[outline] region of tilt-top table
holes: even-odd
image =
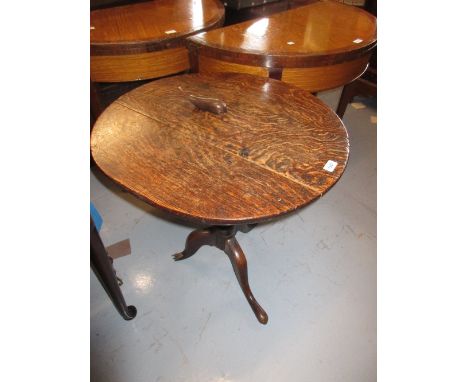
[[[276,80],[238,73],[218,73],[214,74],[190,74],[158,80],[144,85],[120,97],[103,112],[95,124],[91,138],[92,155],[98,167],[108,176],[125,189],[153,206],[204,227],[194,231],[188,236],[184,250],[173,257],[177,261],[189,258],[203,245],[212,245],[224,251],[229,258],[240,285],[258,320],[265,325],[269,317],[255,299],[249,287],[246,258],[235,236],[238,231],[247,232],[257,224],[297,210],[323,195],[339,179],[345,168],[349,152],[347,132],[340,119],[321,101],[305,91]]]

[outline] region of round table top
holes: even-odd
[[[349,151],[349,143],[346,129],[334,112],[321,101],[307,92],[276,80],[238,73],[190,74],[167,78],[146,84],[120,97],[101,114],[92,131],[91,142],[92,155],[99,168],[122,187],[152,205],[194,222],[213,225],[230,225],[260,222],[295,210],[306,205],[322,195],[339,179],[347,163]],[[216,114],[196,108],[189,100],[189,95],[217,98],[227,103],[227,113]]]
[[[219,0],[155,0],[139,3],[95,10],[91,12],[91,55],[105,55],[145,53],[177,46],[182,46],[184,38],[191,35],[214,27],[221,26],[224,20],[224,8]]]
[[[359,8],[331,1],[320,1],[312,4],[278,13],[264,18],[252,20],[198,34],[189,38],[190,42],[203,50],[206,54],[239,63],[269,67],[293,67],[329,65],[360,57],[368,53],[376,44],[376,35],[377,31],[376,18],[369,13]]]

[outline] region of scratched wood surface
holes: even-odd
[[[108,107],[95,124],[91,138],[92,154],[97,165],[111,178],[126,189],[152,205],[198,223],[222,225],[259,222],[293,211],[308,204],[325,193],[339,178],[345,169],[349,152],[347,132],[340,119],[322,102],[305,91],[272,79],[236,73],[182,75],[164,79],[146,84],[124,95]],[[227,103],[227,113],[218,115],[197,109],[188,99],[188,94],[217,98]],[[329,159],[338,163],[332,173],[322,169]]]

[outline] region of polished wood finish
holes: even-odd
[[[268,77],[268,68],[261,67],[248,65],[243,65],[221,60],[208,57],[204,56],[199,56],[199,62],[198,60],[199,70],[197,70],[201,73],[226,72],[233,72],[250,74],[259,76],[264,77]]]
[[[273,79],[237,73],[212,73],[184,75],[162,79],[144,85],[122,96],[105,110],[96,122],[91,138],[91,150],[96,163],[106,174],[125,189],[154,206],[195,223],[210,227],[195,231],[187,238],[185,249],[174,256],[175,260],[182,260],[192,256],[202,245],[214,245],[228,255],[242,290],[258,320],[265,325],[269,317],[252,295],[248,281],[246,259],[235,237],[237,231],[248,232],[256,223],[266,221],[301,208],[323,195],[341,176],[347,163],[349,152],[348,134],[340,119],[321,101],[307,92]],[[212,106],[193,104],[192,96],[212,98],[210,102],[227,104],[226,109],[219,113]],[[336,168],[329,173],[323,168],[330,160],[336,162]]]
[[[208,72],[213,66],[205,68],[202,57],[208,57],[215,60],[240,65],[242,69],[255,67],[262,68],[283,68],[283,76],[289,76],[289,82],[310,91],[324,90],[348,83],[364,72],[371,50],[376,44],[376,20],[374,16],[358,8],[330,1],[320,1],[312,4],[282,12],[263,18],[232,25],[189,37],[187,43],[199,56],[199,72]],[[216,61],[215,71],[219,70],[222,66]],[[227,66],[226,70],[234,70],[235,68]],[[299,81],[298,76],[306,77]]]
[[[145,53],[179,46],[183,46],[183,38],[221,25],[224,17],[224,8],[218,0],[155,0],[146,2],[91,11],[91,55],[115,55]]]
[[[91,80],[95,82],[121,82],[141,80],[163,77],[168,75],[185,71],[189,69],[189,59],[187,49],[182,47],[148,53],[117,56],[91,56]]]
[[[351,82],[361,76],[365,71],[367,67],[369,59],[369,54],[358,59],[338,64],[332,65],[319,66],[310,68],[285,68],[280,79],[285,82],[299,87],[309,91],[314,92],[335,88]]]
[[[346,165],[348,154],[348,140],[346,131],[341,122],[329,108],[319,100],[305,92],[280,82],[247,75],[222,73],[217,75],[185,75],[163,79],[142,86],[121,97],[106,109],[95,124],[91,138],[93,156],[97,164],[104,172],[131,192],[153,205],[190,220],[207,224],[236,224],[263,221],[294,210],[305,205],[320,196],[338,180]],[[226,102],[228,112],[219,116],[196,109],[184,93],[216,98]],[[339,163],[333,174],[322,169],[328,159]]]
[[[288,67],[306,67],[312,65],[337,63],[346,61],[350,58],[355,59],[369,52],[376,42],[376,21],[374,16],[358,8],[330,1],[320,1],[312,4],[272,15],[267,17],[229,26],[193,36],[188,39],[192,42],[199,45],[205,54],[214,56],[225,55],[221,58],[233,57],[239,63],[261,65],[267,67],[279,66]],[[357,39],[363,40],[358,43],[352,42]]]
[[[184,44],[184,39],[190,35],[221,26],[224,19],[224,8],[218,0],[155,0],[144,2],[91,11],[91,80],[98,82],[119,82],[162,77],[168,75],[182,72],[189,69],[189,62],[188,53]]]
[[[230,226],[226,227],[212,227],[205,229],[194,230],[187,238],[184,251],[176,254],[173,257],[175,261],[184,260],[194,255],[202,246],[207,245],[214,246],[223,251],[229,258],[240,286],[247,300],[259,322],[265,325],[268,321],[268,315],[256,300],[251,291],[248,280],[247,260],[235,236],[238,229],[247,233],[250,229],[243,228],[239,226]]]
[[[199,69],[193,71],[202,73],[225,72],[233,72],[250,74],[277,79],[312,92],[320,91],[341,86],[353,81],[361,76],[366,69],[369,59],[369,54],[356,60],[339,64],[327,66],[328,65],[309,68],[270,68],[238,64],[224,61],[203,56],[200,56],[197,65],[199,64]]]
[[[377,97],[377,46],[373,51],[369,61],[369,65],[363,76],[344,86],[337,108],[336,112],[339,117],[343,118],[345,112],[348,104],[352,101],[354,97],[360,95],[360,96]],[[366,0],[364,7],[369,12],[375,16],[377,16],[377,0]]]
[[[92,219],[91,218],[90,235],[90,255],[91,265],[97,277],[113,303],[116,309],[125,320],[131,320],[136,316],[137,312],[136,308],[131,305],[128,307],[123,296],[112,265],[112,260],[108,255],[106,250]]]

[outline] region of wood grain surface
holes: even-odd
[[[102,113],[94,127],[91,138],[92,154],[97,165],[111,178],[123,187],[148,203],[194,222],[206,224],[227,225],[261,222],[303,207],[326,192],[341,177],[347,163],[349,148],[347,132],[340,119],[322,102],[305,91],[279,81],[245,74],[221,73],[182,75],[148,83],[122,96]],[[227,103],[227,112],[219,115],[197,109],[188,98],[188,94],[216,98]],[[329,159],[338,163],[332,173],[322,169]]]
[[[222,25],[224,18],[224,6],[217,0],[155,0],[144,2],[91,11],[91,27],[90,31],[91,45],[91,55],[115,55],[145,53],[171,48],[183,46],[183,39],[192,34],[201,32]]]
[[[161,77],[185,71],[190,68],[188,52],[186,48],[182,47],[147,53],[122,55],[100,56],[91,56],[90,67],[91,80],[97,82],[121,82],[142,80]]]
[[[336,64],[361,57],[369,53],[376,43],[376,18],[372,15],[361,9],[331,1],[320,1],[312,4],[278,13],[266,17],[228,26],[192,36],[188,39],[190,44],[194,45],[199,50],[199,54],[239,64],[269,67],[302,67],[319,66]]]
[[[182,72],[190,68],[188,52],[184,41],[187,36],[221,26],[224,20],[224,8],[218,0],[155,0],[91,11],[91,27],[90,31],[91,45],[91,61],[90,70],[91,80],[97,82],[121,82],[141,80],[161,77]]]
[[[202,73],[225,72],[245,73],[264,77],[268,77],[268,69],[264,67],[253,66],[249,65],[243,65],[221,60],[216,59],[209,57],[203,56],[199,56],[199,72]]]
[[[342,86],[353,81],[364,73],[368,65],[370,56],[366,55],[357,59],[337,64],[305,68],[284,68],[280,79],[285,82],[294,85],[311,92],[316,92],[330,89]]]

